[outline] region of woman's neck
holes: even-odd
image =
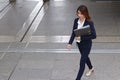
[[[84,18],[79,18],[79,21],[82,22],[86,19]]]

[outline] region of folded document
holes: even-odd
[[[83,27],[79,29],[75,29],[74,32],[76,36],[76,37],[84,35],[90,35],[91,34],[91,30],[90,25],[85,25],[87,26],[83,26]]]

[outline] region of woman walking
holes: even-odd
[[[76,12],[78,17],[78,18],[75,19],[74,22],[72,33],[69,41],[67,45],[67,47],[70,51],[73,42],[74,40],[75,39],[76,39],[76,43],[80,52],[81,56],[80,62],[80,66],[76,80],[81,80],[81,78],[84,72],[85,68],[85,64],[87,64],[87,65],[89,69],[89,70],[86,74],[86,76],[90,76],[91,74],[94,70],[93,65],[91,63],[89,56],[91,50],[92,44],[92,39],[95,39],[96,37],[96,33],[93,22],[92,21],[89,15],[89,13],[87,7],[84,5],[80,5],[77,10]],[[84,35],[76,37],[75,33],[74,32],[75,29],[79,29],[87,25],[88,25],[89,25],[91,30],[91,34],[87,35]]]

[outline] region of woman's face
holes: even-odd
[[[80,18],[84,18],[86,17],[82,14],[81,13],[79,10],[77,13],[77,16]]]

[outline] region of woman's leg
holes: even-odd
[[[86,62],[86,63],[89,69],[92,69],[93,67],[91,63],[91,61],[89,57],[89,55]],[[89,45],[88,53],[89,51],[89,54],[92,46],[92,41]]]
[[[81,80],[81,78],[84,72],[85,68],[85,64],[87,60],[87,55],[82,55],[81,58],[80,62],[80,66],[78,74],[76,80]]]
[[[79,47],[82,45],[78,44],[78,47],[81,54],[80,65],[80,66],[76,80],[81,80],[81,78],[84,72],[85,68],[85,64],[87,63],[91,69],[92,66],[90,60],[88,56],[90,52],[91,48],[91,45],[89,48],[85,48]]]
[[[88,56],[86,63],[89,69],[92,69],[93,67],[91,63],[90,58]]]

